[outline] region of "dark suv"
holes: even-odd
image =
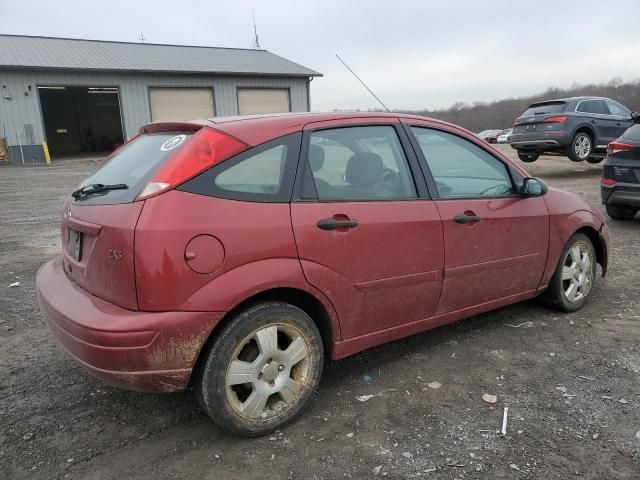
[[[575,162],[587,161],[591,163],[600,163],[603,159],[607,145],[616,139],[633,124],[633,119],[638,115],[619,103],[607,98],[597,97],[573,97],[536,103],[532,104],[514,123],[514,130],[511,137],[511,146],[518,151],[519,158],[525,162],[533,162],[542,154],[566,155]]]
[[[632,220],[640,209],[640,124],[635,124],[630,128],[619,138],[607,146],[607,157],[604,164],[601,186],[602,203],[605,204],[607,212],[611,218],[621,220]]]

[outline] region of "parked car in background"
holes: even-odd
[[[497,138],[497,143],[509,143],[511,134],[512,134],[513,130],[513,128],[509,128],[502,131],[502,132]]]
[[[636,124],[631,127],[618,139],[608,145],[607,154],[604,165],[601,183],[601,191],[602,201],[605,205],[608,214],[612,219],[627,220],[633,219],[640,209],[640,124]]]
[[[550,305],[568,313],[584,306],[596,280],[596,263],[606,272],[610,237],[603,215],[575,194],[548,187],[468,131],[444,122],[415,116],[359,112],[355,114],[305,114],[225,118],[187,122],[155,123],[142,128],[140,135],[118,150],[67,198],[62,213],[62,255],[40,267],[36,280],[39,302],[52,335],[85,369],[117,387],[141,391],[179,391],[192,387],[203,410],[221,427],[241,435],[257,436],[278,429],[298,417],[317,392],[325,358],[340,359],[371,347],[539,295]]]
[[[637,115],[619,103],[608,98],[596,97],[573,97],[564,99],[551,100],[532,104],[514,123],[514,130],[511,137],[511,146],[518,151],[519,158],[525,162],[533,162],[542,154],[567,155],[572,161],[579,162],[586,161],[597,164],[603,160],[607,145],[618,137],[633,124],[633,118]]]
[[[485,130],[478,133],[477,136],[482,139],[491,144],[492,144],[497,142],[497,138],[502,132],[502,130],[496,129],[492,129],[488,130]]]

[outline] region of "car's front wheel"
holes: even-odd
[[[593,147],[591,137],[585,132],[578,132],[573,138],[568,150],[568,155],[571,160],[575,162],[580,162],[584,161],[588,159],[592,152]]]
[[[624,205],[611,205],[607,204],[606,207],[607,214],[613,219],[618,220],[630,220],[634,218],[638,211],[636,208]]]
[[[530,153],[518,152],[518,156],[521,161],[529,163],[536,161],[539,157],[539,154],[535,153]]]
[[[559,263],[547,289],[542,296],[542,300],[549,305],[566,312],[572,312],[581,308],[586,302],[595,282],[596,274],[596,260],[594,247],[590,239],[581,232],[573,236],[566,245],[560,257]]]
[[[322,371],[324,354],[321,335],[313,320],[304,312],[293,305],[277,302],[271,302],[254,306],[236,315],[223,329],[207,353],[195,385],[196,395],[202,408],[216,424],[226,430],[240,435],[251,436],[264,435],[281,428],[296,418],[309,403],[318,387]]]

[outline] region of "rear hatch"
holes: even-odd
[[[550,125],[560,125],[566,123],[567,117],[562,115],[567,105],[565,101],[550,101],[531,104],[526,111],[515,120],[513,134],[536,133],[544,126],[546,131]]]
[[[68,276],[81,287],[96,296],[127,309],[138,309],[134,266],[134,245],[135,227],[145,202],[138,200],[140,193],[161,165],[183,144],[187,143],[194,131],[173,131],[162,131],[140,135],[119,149],[82,183],[66,203],[64,209],[61,229],[65,270]],[[201,128],[187,124],[192,128]]]

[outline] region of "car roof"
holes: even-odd
[[[532,103],[531,106],[536,105],[542,105],[550,103],[559,102],[567,102],[585,100],[612,100],[608,97],[588,96],[575,96],[573,97],[569,97],[553,99],[546,100]]]
[[[311,112],[293,113],[249,115],[242,116],[214,117],[205,120],[211,123],[216,128],[224,131],[251,145],[257,145],[277,137],[303,130],[304,126],[310,123],[338,120],[377,118],[383,118],[396,119],[401,118],[427,121],[458,130],[464,130],[459,127],[443,121],[417,115],[382,112],[357,112],[348,112],[310,113]]]

